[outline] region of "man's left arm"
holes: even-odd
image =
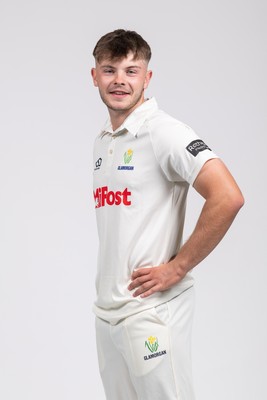
[[[134,271],[131,277],[132,281],[128,288],[130,290],[135,290],[133,296],[147,297],[156,292],[166,290],[183,279],[186,274],[208,256],[222,239],[228,230],[238,212],[245,202],[242,194],[232,175],[222,161],[218,159],[211,159],[204,164],[197,177],[193,185],[197,192],[206,200],[199,217],[194,231],[175,257],[167,263],[149,268],[141,268]]]

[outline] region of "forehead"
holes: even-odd
[[[131,52],[125,57],[119,58],[115,58],[105,57],[98,62],[96,64],[100,66],[107,65],[112,66],[116,68],[120,67],[133,66],[138,66],[142,68],[143,68],[147,66],[147,62],[143,59],[137,58],[135,58],[133,53]]]

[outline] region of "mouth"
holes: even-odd
[[[110,91],[110,94],[116,97],[124,97],[130,94],[129,92],[118,90],[113,90],[115,91]]]

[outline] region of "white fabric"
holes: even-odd
[[[194,289],[192,287],[168,302],[129,317],[116,325],[112,325],[96,317],[96,333],[100,372],[105,390],[107,400],[194,400],[191,364],[191,335],[194,304]]]
[[[205,161],[217,157],[198,137],[192,129],[158,109],[156,101],[153,97],[141,105],[128,117],[120,128],[113,132],[109,120],[95,142],[94,153],[94,192],[99,240],[98,269],[96,281],[97,297],[94,306],[94,312],[99,317],[115,325],[121,319],[169,300],[193,285],[193,278],[189,273],[181,282],[170,289],[153,295],[144,299],[134,298],[127,288],[134,269],[143,267],[156,266],[167,262],[176,255],[182,244],[187,192],[191,183],[192,185]]]

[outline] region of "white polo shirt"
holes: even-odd
[[[99,240],[98,267],[96,282],[97,297],[93,309],[97,316],[114,324],[126,317],[169,300],[193,285],[193,278],[189,272],[181,282],[166,291],[156,293],[146,298],[133,298],[132,293],[127,288],[130,282],[130,277],[134,269],[151,266],[157,266],[168,261],[177,254],[182,243],[187,193],[205,162],[210,159],[217,157],[190,127],[170,116],[158,108],[155,98],[151,98],[133,111],[120,128],[113,132],[109,119],[101,133],[95,140],[94,153],[94,194]]]

